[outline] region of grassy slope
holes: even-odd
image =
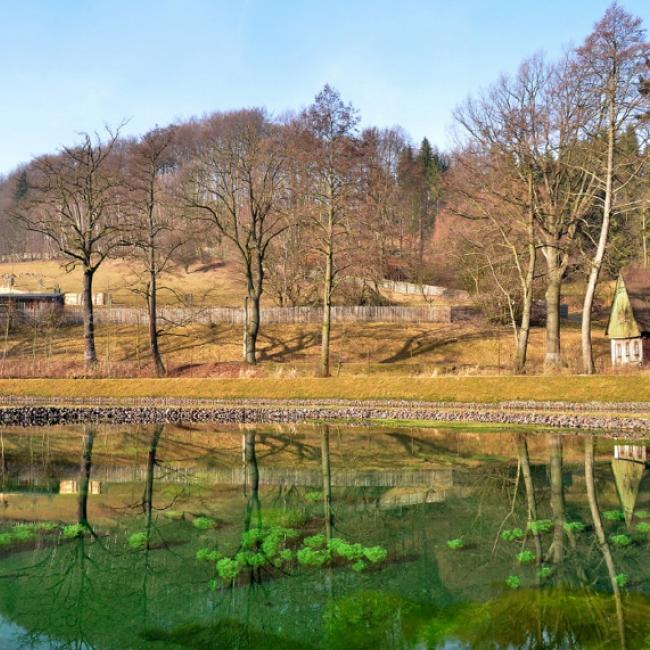
[[[135,397],[244,398],[249,397],[272,398],[297,398],[396,399],[469,402],[474,401],[489,403],[506,400],[607,401],[641,401],[650,399],[650,374],[637,375],[581,377],[572,376],[500,377],[450,377],[426,378],[375,376],[344,377],[328,379],[304,378],[217,379],[52,379],[0,380],[0,395],[30,395],[42,397]]]
[[[240,278],[235,263],[229,263],[224,265],[218,264],[211,266],[194,265],[188,274],[181,267],[161,277],[161,290],[159,300],[161,304],[172,304],[176,302],[175,291],[180,295],[192,294],[195,304],[214,304],[231,307],[240,307],[245,293],[244,285]],[[50,290],[57,287],[66,292],[79,293],[82,289],[82,272],[79,267],[67,273],[60,261],[32,261],[34,262],[0,263],[0,285],[5,285],[9,276],[14,276],[16,289],[25,290]],[[142,286],[145,278],[134,264],[130,264],[122,260],[107,260],[99,267],[94,280],[94,292],[109,292],[115,304],[144,307],[144,300],[132,290]]]

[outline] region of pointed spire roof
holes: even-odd
[[[627,267],[620,272],[617,282],[607,327],[606,335],[612,338],[626,338],[637,337],[644,333],[650,333],[650,270],[639,267]]]
[[[645,463],[626,459],[614,459],[612,462],[612,469],[614,476],[617,491],[623,510],[628,528],[631,526],[632,520],[640,485],[645,473]]]

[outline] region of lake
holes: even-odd
[[[650,481],[647,470],[650,442],[571,434],[462,427],[452,429],[305,424],[241,426],[194,425],[65,427],[1,430],[0,435],[0,648],[260,648],[265,649],[650,648]]]

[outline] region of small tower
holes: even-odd
[[[611,357],[613,366],[635,365],[639,366],[650,365],[650,270],[638,268],[629,268],[621,271],[617,281],[606,332],[611,341]]]

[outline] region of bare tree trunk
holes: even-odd
[[[92,468],[92,455],[95,433],[94,428],[90,428],[84,432],[83,439],[83,446],[78,488],[78,502],[77,506],[78,522],[89,528],[87,506],[89,492],[91,468]]]
[[[145,485],[145,489],[143,497],[143,511],[146,517],[146,528],[148,534],[150,532],[152,521],[153,505],[154,475],[157,458],[157,451],[160,438],[165,425],[159,424],[155,426],[150,443],[148,453],[147,469]]]
[[[245,342],[245,360],[247,364],[256,365],[256,344],[260,326],[260,301],[259,297],[249,295],[249,299],[247,303],[247,312]]]
[[[93,369],[97,364],[97,356],[95,344],[95,335],[92,292],[92,287],[94,270],[86,267],[83,274],[83,293],[82,297],[83,309],[84,331],[85,359],[85,364],[87,369]]]
[[[643,268],[648,268],[648,263],[649,259],[648,250],[647,222],[648,214],[649,209],[647,207],[642,210],[642,239],[643,261]]]
[[[330,346],[331,324],[331,301],[333,282],[333,252],[331,238],[327,241],[326,261],[323,289],[323,314],[321,344],[321,360],[319,373],[321,377],[330,377]]]
[[[420,284],[423,280],[424,245],[425,239],[425,217],[426,207],[421,206],[419,211],[418,238],[418,264],[417,279]]]
[[[611,552],[604,529],[600,513],[596,495],[594,476],[594,441],[592,435],[586,435],[585,440],[585,479],[589,504],[597,542],[604,559],[615,600],[617,616],[620,645],[622,649],[626,648],[625,624],[620,589],[616,580],[616,572]]]
[[[547,369],[558,369],[560,365],[560,307],[562,274],[558,258],[558,252],[556,246],[545,246],[543,250],[547,264],[547,287],[545,295],[546,309],[546,351],[544,364]]]
[[[245,531],[250,529],[253,516],[257,518],[257,525],[261,527],[261,506],[259,496],[259,469],[256,454],[256,434],[253,432],[247,432],[244,439],[245,477],[246,485],[250,487],[250,496],[247,503],[245,517]]]
[[[528,345],[529,341],[531,316],[533,300],[533,287],[536,263],[536,249],[534,241],[531,233],[531,239],[528,246],[528,265],[522,288],[524,298],[522,308],[522,315],[517,337],[517,347],[515,361],[515,372],[520,373],[524,371],[527,359]]]
[[[561,436],[557,435],[552,435],[550,442],[550,459],[551,507],[554,530],[552,546],[552,560],[554,564],[560,564],[564,556],[564,531],[565,509],[562,476],[562,451]]]
[[[525,434],[517,434],[517,441],[518,458],[523,476],[527,501],[528,523],[537,520],[537,512],[534,485],[532,479],[529,456]],[[542,552],[541,543],[539,535],[534,535],[533,538],[536,550],[536,562],[539,564],[542,560]]]
[[[333,517],[332,512],[332,488],[330,459],[329,436],[329,425],[324,425],[321,429],[321,449],[322,471],[323,499],[325,530],[326,538],[329,542],[332,536]]]
[[[157,268],[155,256],[155,240],[152,234],[153,226],[150,216],[149,254],[149,284],[147,293],[148,313],[148,323],[150,351],[156,374],[159,377],[164,376],[166,372],[159,348],[159,341],[157,319]]]
[[[593,356],[592,333],[592,314],[594,298],[606,249],[608,239],[613,201],[614,153],[616,134],[616,103],[615,90],[609,99],[609,112],[608,141],[603,216],[597,248],[593,259],[587,284],[583,306],[581,333],[583,372],[587,374],[595,374],[595,367]]]
[[[528,176],[528,199],[529,203],[527,216],[528,256],[528,263],[525,274],[522,278],[521,270],[517,259],[517,266],[522,284],[523,300],[521,321],[517,334],[517,347],[515,361],[515,372],[520,373],[524,371],[527,359],[533,296],[533,288],[537,258],[535,237],[534,189],[532,171]]]

